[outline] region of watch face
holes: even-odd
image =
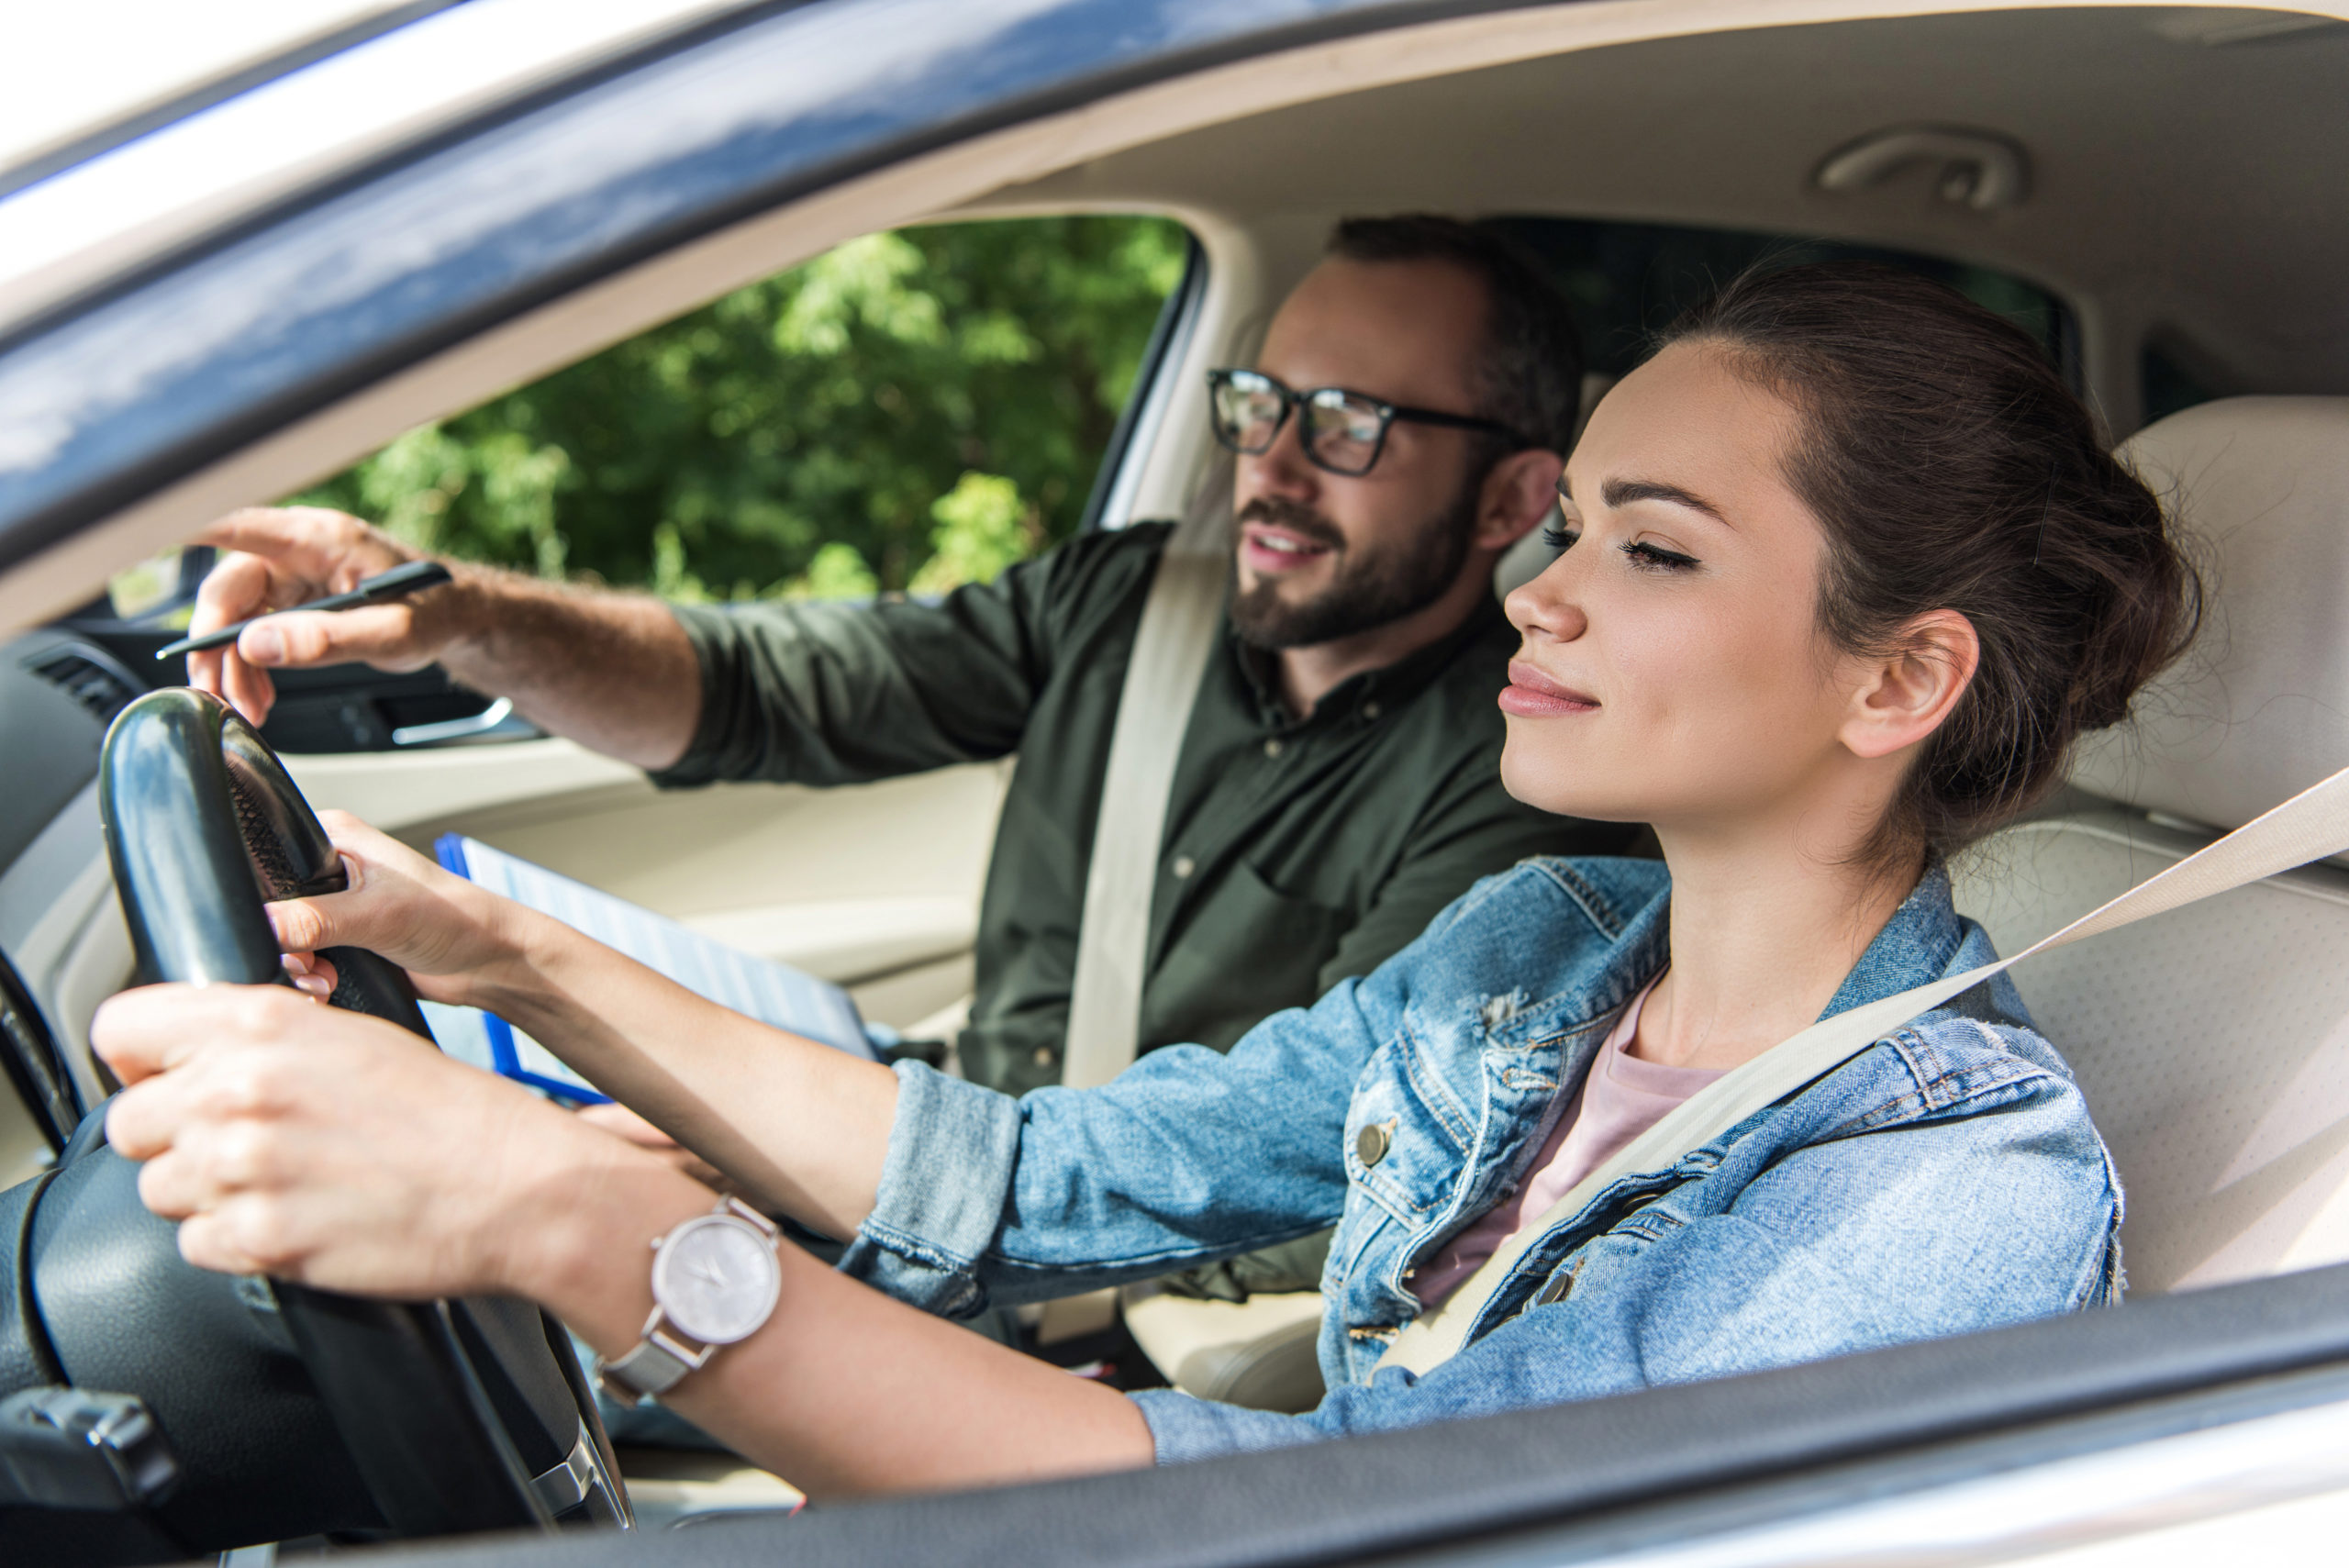
[[[655,1257],[651,1281],[654,1296],[679,1331],[707,1345],[732,1343],[755,1331],[767,1318],[778,1296],[780,1271],[774,1242],[741,1219],[722,1216],[707,1216],[687,1222],[672,1232]]]

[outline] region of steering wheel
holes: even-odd
[[[626,1497],[589,1389],[559,1325],[528,1304],[488,1298],[401,1304],[355,1298],[279,1282],[266,1288],[300,1365],[384,1526],[400,1537],[551,1526],[560,1518],[629,1523]],[[137,699],[116,720],[101,753],[100,802],[106,845],[142,979],[202,983],[289,984],[262,904],[343,887],[341,862],[304,797],[263,740],[222,701],[189,689],[165,689]],[[49,1240],[27,1262],[61,1361],[77,1384],[146,1394],[140,1379],[171,1378],[160,1366],[216,1348],[175,1343],[176,1331],[144,1351],[128,1343],[121,1303],[54,1301],[56,1278],[110,1276],[114,1292],[145,1300],[218,1298],[224,1286],[251,1292],[258,1284],[203,1273],[178,1258],[173,1226],[149,1214],[136,1198],[136,1166],[102,1146],[102,1113],[83,1126],[41,1200]],[[330,1005],[375,1015],[432,1040],[404,972],[374,953],[330,949],[339,979]],[[117,1255],[97,1269],[71,1256],[81,1234],[103,1234]],[[99,1384],[68,1353],[68,1338],[109,1364]],[[157,1409],[168,1436],[186,1446],[171,1408]],[[46,1212],[61,1201],[82,1217],[71,1224]],[[106,1333],[72,1327],[96,1313]]]

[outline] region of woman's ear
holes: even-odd
[[[1899,651],[1869,663],[1837,739],[1855,755],[1868,759],[1882,758],[1925,740],[1946,718],[1972,680],[1980,661],[1980,643],[1970,620],[1954,610],[1938,610],[1918,617],[1906,628]]]
[[[1556,500],[1556,489],[1564,463],[1557,453],[1541,449],[1529,449],[1504,457],[1488,473],[1481,488],[1475,544],[1497,552],[1505,550],[1539,524]]]

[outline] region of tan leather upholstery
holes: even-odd
[[[2049,953],[2016,973],[2035,1020],[2070,1062],[2121,1174],[2125,1196],[2124,1256],[2132,1292],[2158,1293],[2349,1259],[2349,874],[2328,864],[2273,878],[2118,933]],[[1983,921],[2001,952],[2013,952],[2207,843],[2208,836],[2165,828],[2132,813],[2070,816],[2011,828],[1964,864],[1959,906]]]
[[[1312,1409],[1324,1392],[1314,1347],[1323,1311],[1319,1292],[1254,1295],[1244,1304],[1173,1296],[1145,1284],[1124,1292],[1125,1320],[1129,1330],[1163,1373],[1178,1387],[1201,1398],[1292,1414]]]
[[[2195,649],[2139,699],[2137,720],[2085,749],[2075,781],[2099,796],[2223,828],[2235,827],[2349,762],[2349,398],[2232,398],[2191,408],[2151,427],[2126,444],[2122,456],[2173,506],[2201,549],[2212,592],[2206,625]]]
[[[2349,1259],[2349,873],[2327,864],[2287,874],[2037,961],[2016,979],[2038,1022],[2071,1063],[2119,1168],[2126,1195],[2123,1251],[2133,1291],[2158,1293]],[[1958,906],[1984,921],[2001,951],[2011,952],[2209,841],[2349,762],[2349,399],[2244,398],[2202,406],[2159,423],[2129,443],[2124,453],[2169,501],[2200,545],[2211,591],[2210,628],[2188,659],[2140,698],[2136,717],[2084,754],[2074,782],[2115,805],[2011,827],[1959,861]]]

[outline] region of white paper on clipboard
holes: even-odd
[[[449,834],[434,845],[441,865],[479,885],[549,915],[724,1007],[871,1061],[875,1054],[855,1004],[841,987],[781,963],[746,954],[638,906],[462,835]],[[445,1052],[576,1103],[600,1103],[608,1099],[540,1043],[492,1013],[425,1002],[426,1016]]]

